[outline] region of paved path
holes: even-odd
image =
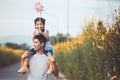
[[[0,80],[26,80],[27,79],[27,75],[28,74],[24,75],[17,73],[17,71],[19,68],[19,63],[17,63],[12,65],[11,65],[7,67],[3,68],[0,69]],[[53,76],[49,76],[50,80],[66,80],[62,78],[61,77],[57,78],[52,75]]]

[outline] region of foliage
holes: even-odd
[[[20,44],[22,45],[10,42],[8,42],[3,45],[9,48],[16,49],[21,49],[25,50],[29,48],[29,45],[25,44],[27,43]]]
[[[14,63],[18,61],[19,61],[20,58],[19,58],[24,51],[22,50],[17,49],[13,49],[1,46],[0,47],[0,67],[3,67]]]
[[[91,19],[91,21],[89,21],[83,29],[83,33],[79,37],[78,39],[74,39],[70,41],[66,42],[63,42],[55,45],[54,47],[56,55],[56,59],[58,63],[58,68],[59,66],[60,71],[64,73],[68,79],[73,80],[119,80],[120,78],[120,40],[120,14],[119,12],[116,18],[115,22],[113,22],[112,26],[109,25],[105,26],[104,22],[101,20],[97,20]]]
[[[52,45],[54,45],[58,43],[67,41],[67,36],[62,34],[63,33],[59,33],[55,36],[51,36],[51,40],[50,40]]]

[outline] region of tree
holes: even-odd
[[[23,48],[19,45],[14,43],[8,42],[4,44],[6,45],[4,46],[14,49],[21,49]]]

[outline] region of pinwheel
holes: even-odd
[[[39,12],[41,16],[41,12],[45,10],[43,8],[45,7],[41,5],[40,1],[39,1],[35,3],[35,8],[34,8],[38,14]]]

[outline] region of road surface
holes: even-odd
[[[17,71],[19,68],[19,63],[17,63],[12,65],[11,65],[7,67],[3,68],[0,69],[0,80],[27,80],[27,74],[24,75],[17,73]],[[52,76],[49,76],[50,80],[66,80],[61,77],[61,76],[58,78],[54,77],[54,75],[50,75]]]

